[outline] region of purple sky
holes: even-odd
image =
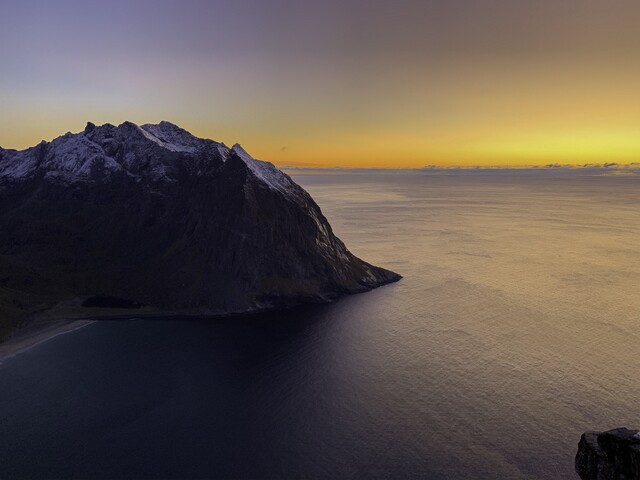
[[[69,131],[80,131],[87,120],[104,123],[173,121],[197,134],[228,143],[241,142],[255,155],[283,164],[407,166],[434,163],[537,163],[550,160],[583,161],[608,152],[630,161],[640,148],[634,140],[640,126],[640,1],[559,0],[305,1],[264,0],[240,1],[162,0],[58,1],[0,0],[0,146],[22,148]]]

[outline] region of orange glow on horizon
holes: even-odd
[[[86,122],[118,124],[126,120],[141,124],[168,120],[199,136],[228,144],[241,143],[252,156],[283,166],[409,168],[429,165],[456,166],[530,165],[640,162],[640,64],[637,53],[640,46],[640,2],[630,1],[573,0],[565,4],[549,0],[520,4],[499,0],[490,12],[479,3],[468,0],[462,9],[449,2],[415,2],[402,13],[382,2],[371,7],[371,19],[347,8],[342,16],[333,14],[346,6],[335,1],[335,12],[321,4],[275,16],[269,29],[258,15],[253,29],[245,29],[246,13],[228,4],[243,30],[257,37],[227,35],[238,26],[226,21],[218,30],[187,30],[174,39],[149,19],[149,42],[142,42],[138,22],[122,25],[117,37],[110,21],[95,32],[104,40],[75,46],[85,54],[69,54],[69,41],[74,45],[84,22],[70,22],[67,30],[48,20],[29,32],[47,45],[20,43],[23,28],[1,32],[14,40],[7,52],[16,66],[0,78],[0,147],[23,149],[71,131],[82,131]],[[181,2],[177,12],[186,15],[188,26],[214,12],[184,9]],[[128,39],[126,50],[110,44],[118,39]],[[317,26],[288,32],[290,24]],[[173,24],[174,13],[157,19]],[[407,28],[407,22],[416,27],[429,24],[430,28]],[[127,1],[119,8],[133,8]]]

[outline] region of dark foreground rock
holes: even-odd
[[[283,307],[305,302],[327,301],[346,294],[362,292],[399,279],[398,274],[372,265],[354,256],[336,236],[312,197],[271,163],[255,160],[237,144],[230,149],[222,143],[201,139],[168,122],[140,126],[127,122],[118,126],[89,124],[82,133],[66,135],[23,151],[0,149],[0,308],[10,312],[29,309],[29,295],[57,299],[94,296],[118,298],[171,311],[200,314],[225,314]]]
[[[640,434],[638,430],[632,430],[625,428],[619,428],[604,432],[587,432],[582,435],[575,460],[576,471],[582,480],[599,480],[640,479]]]

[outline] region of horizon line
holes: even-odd
[[[428,165],[420,167],[361,167],[339,166],[315,166],[293,165],[281,165],[275,164],[279,169],[288,170],[363,170],[386,171],[425,171],[448,170],[527,170],[547,171],[568,170],[586,170],[590,169],[605,170],[640,170],[640,162],[619,163],[617,162],[608,162],[597,164],[593,163],[581,164],[556,164],[534,165],[442,165]]]

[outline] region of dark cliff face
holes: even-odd
[[[0,269],[9,265],[12,273],[0,278],[7,288],[20,288],[20,283],[34,284],[57,297],[100,295],[119,297],[165,309],[196,313],[228,313],[279,307],[309,301],[323,301],[346,294],[364,291],[400,279],[397,274],[371,265],[353,256],[333,233],[325,217],[308,193],[272,165],[252,159],[239,145],[231,148],[213,141],[200,139],[169,123],[139,126],[126,122],[120,126],[88,124],[83,133],[67,135],[25,151],[0,150]]]
[[[599,480],[640,479],[640,434],[638,430],[631,430],[624,428],[619,428],[604,432],[587,432],[582,435],[575,460],[576,471],[582,480]]]

